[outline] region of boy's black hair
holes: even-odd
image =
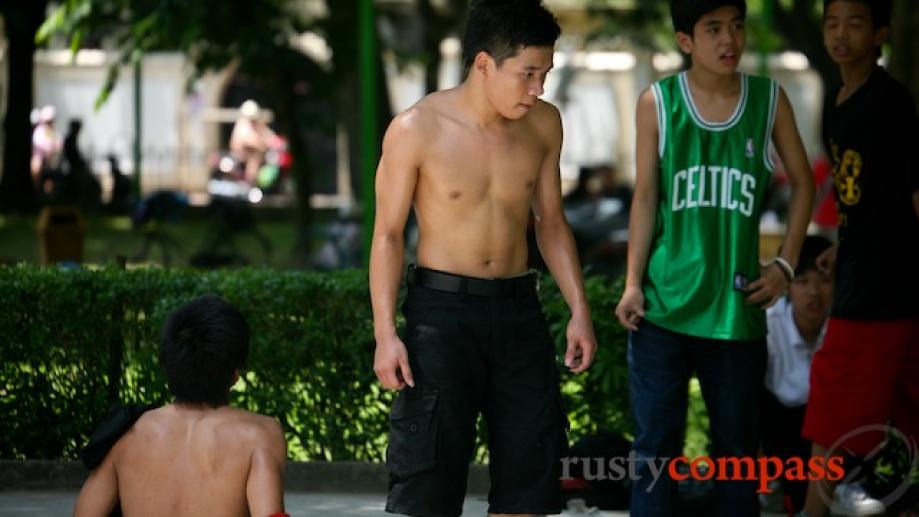
[[[505,59],[515,56],[522,47],[553,47],[560,34],[560,28],[554,16],[542,4],[542,0],[479,0],[473,2],[467,18],[463,42],[463,59],[464,73],[468,74],[476,55],[481,51],[488,53],[500,66]]]
[[[892,11],[892,0],[848,0],[866,5],[871,13],[872,23],[875,31],[885,27],[889,27],[891,21]],[[825,14],[830,4],[839,0],[824,0],[823,5]]]
[[[811,270],[817,270],[817,260],[820,254],[832,246],[831,241],[824,237],[815,235],[809,235],[805,237],[799,256],[797,267],[795,269],[795,275],[799,276]]]
[[[205,295],[188,302],[172,312],[163,327],[160,355],[160,363],[166,374],[169,390],[175,396],[176,402],[199,404],[215,407],[228,404],[229,390],[234,380],[234,375],[245,363],[249,346],[249,327],[244,317],[235,307],[216,295]]]
[[[670,0],[670,9],[672,21],[675,32],[682,32],[692,37],[695,24],[706,14],[714,11],[722,7],[729,6],[737,7],[740,11],[742,19],[746,17],[747,7],[745,0]]]

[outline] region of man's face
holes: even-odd
[[[826,48],[834,62],[843,65],[867,59],[873,60],[878,46],[883,42],[884,31],[875,31],[869,7],[862,2],[843,0],[838,0],[829,4],[824,15],[823,30],[823,40]]]
[[[740,10],[733,6],[724,6],[702,16],[693,27],[693,33],[691,37],[683,33],[677,33],[677,41],[681,49],[687,54],[691,55],[694,66],[699,66],[718,74],[727,74],[732,73],[736,70],[745,47],[746,37],[744,20]]]
[[[489,60],[485,83],[486,94],[493,107],[504,117],[512,120],[521,118],[531,110],[538,97],[543,94],[546,76],[553,66],[553,47],[523,47],[515,56],[507,58],[499,65],[493,60]]]
[[[789,297],[796,320],[809,322],[815,325],[822,325],[828,316],[832,301],[834,285],[831,274],[824,273],[811,269],[797,276],[789,288]]]

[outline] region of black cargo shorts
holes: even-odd
[[[535,273],[509,279],[488,280],[469,278],[410,265],[408,294],[402,309],[407,321],[404,338],[415,383],[398,394],[392,408],[387,464],[391,475],[386,511],[415,516],[458,516],[462,511],[469,463],[473,454],[478,414],[483,414],[487,427],[491,484],[489,513],[520,513],[553,514],[561,512],[560,458],[567,453],[567,420],[562,409],[554,347],[537,295]]]

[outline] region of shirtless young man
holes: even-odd
[[[484,414],[489,430],[491,489],[490,514],[544,514],[560,512],[560,458],[567,446],[553,346],[536,292],[536,275],[527,273],[526,225],[532,209],[536,219],[536,235],[543,256],[573,314],[567,328],[566,364],[575,374],[587,369],[594,355],[596,344],[572,235],[562,212],[558,164],[562,132],[558,109],[539,100],[560,29],[552,15],[535,0],[478,1],[470,10],[464,40],[465,81],[458,88],[431,94],[394,119],[386,134],[376,180],[377,211],[371,252],[370,281],[376,343],[374,371],[385,388],[402,390],[393,405],[387,462],[391,472],[387,511],[412,515],[453,516],[461,513],[479,413]],[[404,340],[396,336],[394,308],[403,269],[404,225],[413,204],[419,224],[418,265],[408,267],[408,295],[403,308],[407,321]]]
[[[100,465],[91,472],[78,497],[74,512],[75,517],[107,516],[119,502],[124,516],[145,515],[193,516],[208,515],[265,517],[284,514],[282,478],[286,459],[286,444],[279,424],[275,419],[228,407],[229,389],[235,381],[248,353],[249,339],[248,325],[239,311],[218,297],[210,295],[199,298],[178,309],[171,315],[164,328],[160,360],[176,402],[146,413],[117,442]]]

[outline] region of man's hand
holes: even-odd
[[[398,336],[394,335],[385,339],[378,339],[375,352],[374,365],[374,370],[383,387],[387,389],[402,390],[406,385],[414,387],[414,381],[409,365],[407,352],[404,344]]]
[[[569,322],[566,333],[567,341],[567,348],[565,356],[565,365],[573,374],[578,374],[588,369],[592,362],[596,352],[597,344],[592,324],[589,318],[573,318]]]
[[[816,262],[817,266],[821,273],[828,274],[833,274],[834,272],[838,248],[838,244],[835,244],[828,248],[817,257]]]
[[[788,287],[790,282],[779,265],[774,262],[762,268],[760,278],[750,284],[745,290],[749,294],[744,301],[749,305],[760,305],[765,309],[770,307],[776,303],[785,292]]]
[[[637,331],[639,320],[645,316],[644,307],[645,300],[641,288],[635,287],[626,287],[621,298],[619,303],[616,308],[615,313],[622,325],[627,329],[633,331]]]

